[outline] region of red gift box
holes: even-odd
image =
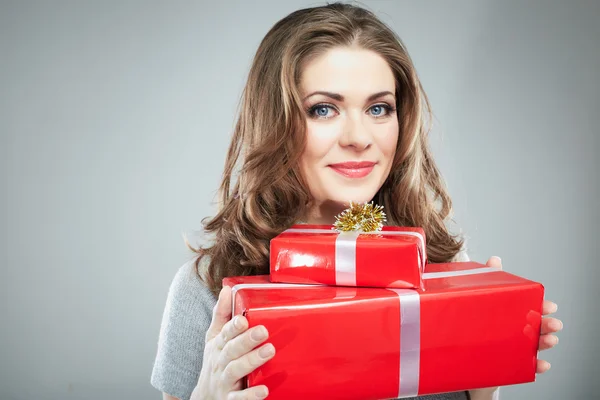
[[[473,262],[462,263],[429,264],[424,275],[425,290],[337,287],[270,283],[268,276],[226,278],[223,283],[233,288],[233,315],[245,314],[251,326],[263,324],[269,331],[269,340],[276,349],[275,357],[246,377],[249,386],[264,384],[269,388],[269,400],[318,398],[360,400],[388,399],[532,382],[535,378],[544,288],[541,284]]]
[[[380,232],[337,232],[327,225],[294,225],[270,241],[270,276],[272,282],[321,284],[339,286],[351,286],[405,288],[422,288],[421,275],[426,264],[425,234],[422,228],[402,227],[384,227]]]

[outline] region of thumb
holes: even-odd
[[[218,300],[213,310],[213,314],[211,323],[207,331],[206,337],[206,341],[213,339],[221,331],[223,327],[232,317],[231,288],[227,286],[224,286],[219,294]]]
[[[502,269],[502,262],[500,257],[496,256],[492,256],[487,262],[485,266],[490,267]]]

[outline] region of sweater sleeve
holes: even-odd
[[[189,261],[179,268],[170,286],[163,314],[158,341],[158,346],[150,381],[151,385],[160,391],[183,400],[188,400],[197,383],[202,365],[205,338],[206,332],[212,319],[212,311],[217,299],[196,275],[196,269],[193,261]]]

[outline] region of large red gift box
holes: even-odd
[[[380,232],[337,232],[329,225],[294,225],[270,241],[270,277],[273,282],[324,284],[338,286],[351,286],[405,288],[422,288],[421,276],[426,262],[425,234],[423,228],[405,227],[384,227]]]
[[[264,384],[269,388],[269,399],[331,399],[370,400],[396,398],[531,382],[535,377],[544,288],[541,284],[473,262],[460,263],[429,264],[424,274],[425,290],[341,287],[271,283],[268,276],[225,278],[224,285],[233,287],[233,315],[244,314],[252,326],[263,324],[269,331],[269,340],[276,349],[275,357],[246,377],[249,386]]]

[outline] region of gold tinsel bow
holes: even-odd
[[[372,232],[381,230],[386,219],[385,213],[383,211],[383,207],[372,203],[356,204],[350,201],[350,207],[345,210],[336,217],[336,221],[334,224],[334,229],[340,232],[349,231]]]

